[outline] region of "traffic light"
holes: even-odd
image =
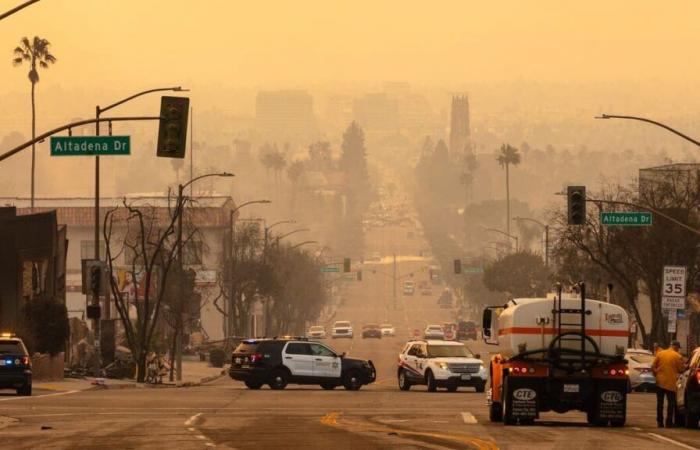
[[[461,260],[459,259],[455,259],[454,262],[454,273],[457,274],[461,274],[462,271],[461,266]]]
[[[161,101],[160,122],[157,147],[157,157],[184,158],[186,145],[188,115],[189,109],[189,98],[185,97],[162,96]]]
[[[343,265],[343,272],[347,273],[350,272],[351,272],[351,259],[349,258],[344,258]]]
[[[91,293],[94,295],[100,295],[101,291],[101,282],[102,274],[101,267],[97,265],[90,267],[90,283]]]
[[[568,225],[584,225],[586,221],[586,190],[585,186],[568,186],[567,193]]]
[[[357,272],[357,281],[362,281],[362,271],[360,270],[358,271]]]

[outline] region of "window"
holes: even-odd
[[[202,265],[203,245],[203,241],[189,241],[184,243],[183,250],[183,265]]]
[[[414,344],[408,353],[409,355],[414,356],[420,357],[422,353],[420,344]]]
[[[84,240],[80,241],[81,249],[81,259],[94,259],[95,248],[93,239],[88,241]],[[104,241],[99,241],[100,251],[100,260],[105,261],[106,259],[106,249]]]
[[[286,350],[286,354],[301,355],[310,355],[311,353],[310,345],[306,343],[289,343]]]
[[[312,354],[315,356],[336,356],[335,353],[326,347],[318,344],[310,344]]]
[[[467,348],[461,345],[429,345],[428,348],[428,353],[430,358],[439,357],[473,357],[471,353],[467,349]]]
[[[0,354],[18,354],[16,353],[24,354],[28,353],[24,349],[22,344],[18,341],[12,340],[2,340],[0,343]]]

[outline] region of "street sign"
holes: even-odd
[[[667,309],[685,309],[686,285],[686,267],[682,266],[664,266],[663,271],[662,302],[662,308]]]
[[[675,333],[677,328],[677,315],[675,314],[670,314],[668,317],[668,326],[667,331],[670,333]]]
[[[130,136],[57,136],[50,139],[51,156],[73,156],[116,155],[130,155]]]
[[[607,226],[650,226],[653,222],[653,217],[651,212],[601,212],[600,223]]]
[[[323,266],[325,267],[321,267],[320,270],[323,273],[336,273],[340,272],[340,268],[336,266]]]
[[[484,268],[482,267],[467,267],[463,268],[463,270],[464,273],[476,274],[484,273]]]
[[[678,297],[662,296],[662,309],[674,310],[675,309],[685,309],[685,297]]]

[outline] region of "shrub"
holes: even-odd
[[[20,327],[21,332],[17,333],[24,339],[30,353],[47,353],[51,355],[55,355],[65,350],[65,345],[70,333],[69,322],[65,305],[50,299],[42,298],[27,300],[23,308],[23,322]]]
[[[226,359],[226,354],[222,348],[215,347],[211,349],[209,357],[210,363],[213,367],[223,367]]]

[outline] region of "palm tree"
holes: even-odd
[[[511,235],[510,224],[511,220],[510,203],[509,174],[509,168],[511,165],[516,166],[521,162],[521,157],[518,149],[507,144],[503,144],[501,147],[496,159],[501,167],[504,167],[506,172],[506,183],[507,205],[507,222],[506,226],[508,235]]]
[[[49,52],[50,43],[48,40],[35,36],[31,42],[26,36],[20,41],[20,45],[14,49],[13,65],[18,66],[25,62],[30,65],[30,69],[28,73],[28,77],[31,83],[32,128],[32,139],[35,139],[36,129],[35,86],[40,80],[38,68],[48,69],[49,65],[55,63],[57,59]],[[32,146],[31,169],[31,208],[34,209],[35,189],[35,145],[33,142]]]
[[[287,175],[292,184],[292,198],[291,205],[293,210],[295,209],[296,197],[299,182],[302,175],[305,169],[305,165],[303,161],[298,160],[291,163],[287,169]]]

